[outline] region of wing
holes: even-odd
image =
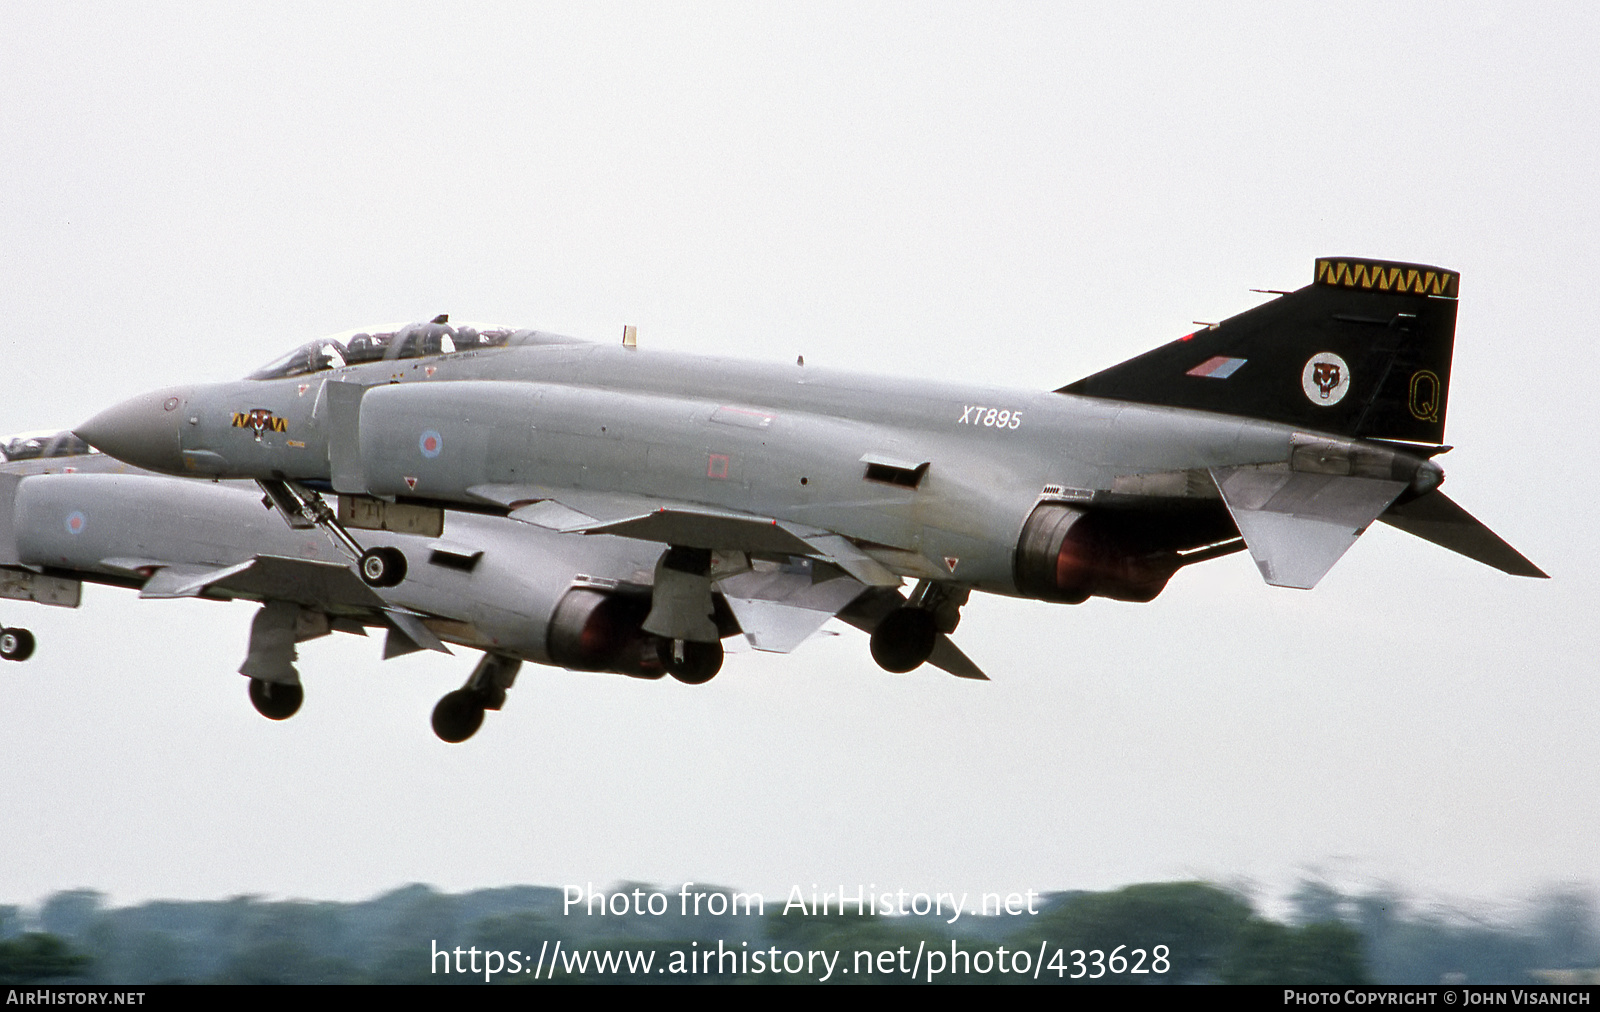
[[[308,613],[326,616],[302,625],[296,641],[303,641],[333,630],[365,633],[365,624],[384,624],[389,630],[384,659],[421,649],[450,653],[447,647],[422,621],[428,616],[390,602],[360,580],[347,564],[280,556],[262,555],[231,565],[209,565],[123,557],[102,560],[102,567],[144,577],[139,597],[149,599],[173,599],[198,597],[237,598],[292,604]]]
[[[630,494],[552,488],[544,486],[478,485],[468,491],[478,499],[508,508],[512,519],[562,533],[606,534],[692,548],[810,557],[834,564],[865,586],[899,587],[900,579],[844,537],[819,528],[738,511]]]

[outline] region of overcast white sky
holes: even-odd
[[[1256,303],[1250,289],[1306,285],[1318,254],[1439,263],[1464,276],[1449,421],[1448,492],[1555,577],[1519,581],[1378,525],[1312,593],[1267,588],[1244,555],[1185,571],[1155,603],[1055,606],[982,597],[968,607],[957,641],[995,677],[989,685],[879,671],[854,631],[782,657],[739,654],[704,688],[527,668],[508,705],[467,746],[444,746],[427,729],[433,700],[466,677],[472,657],[379,660],[381,641],[340,637],[303,646],[306,707],[282,725],[258,717],[237,674],[252,610],[247,604],[140,602],[129,592],[90,588],[79,612],[0,602],[0,620],[40,636],[34,661],[0,668],[0,903],[86,885],[125,901],[241,894],[355,899],[419,879],[453,890],[516,883],[708,880],[768,891],[835,882],[942,891],[1095,888],[1182,876],[1254,882],[1270,893],[1304,872],[1491,902],[1551,882],[1600,882],[1594,413],[1597,370],[1592,348],[1600,141],[1594,6],[1054,4],[74,5],[9,2],[0,44],[0,432],[71,425],[136,392],[173,382],[233,378],[316,334],[443,312],[615,341],[624,322],[655,347],[1053,388]]]

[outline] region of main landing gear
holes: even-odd
[[[24,661],[33,655],[36,643],[34,635],[28,630],[20,628],[2,628],[0,632],[0,659],[11,661]]]
[[[720,640],[708,642],[664,638],[657,641],[657,654],[663,668],[676,679],[684,684],[699,685],[708,682],[719,672],[724,660],[724,650]]]
[[[275,721],[281,721],[293,716],[302,705],[304,694],[302,686],[295,684],[276,683],[252,677],[249,681],[249,697],[252,704],[261,715]]]
[[[406,558],[399,549],[391,547],[364,549],[349,533],[319,493],[295,482],[274,479],[258,481],[270,504],[278,510],[292,529],[320,528],[345,554],[355,561],[358,574],[368,586],[379,588],[394,587],[404,580],[407,570]]]
[[[295,663],[297,642],[327,633],[326,616],[308,613],[292,602],[270,601],[263,605],[252,620],[247,657],[238,671],[249,679],[248,695],[252,704],[261,715],[275,721],[287,720],[300,709],[304,695]]]
[[[449,693],[440,699],[432,714],[432,727],[437,737],[448,743],[460,743],[472,737],[481,727],[487,710],[500,710],[505,701],[507,691],[513,684],[522,662],[515,658],[486,653],[462,688]]]
[[[873,659],[885,670],[894,673],[910,672],[927,661],[935,648],[939,631],[932,613],[914,606],[905,606],[889,613],[871,634],[870,649]]]
[[[705,684],[719,672],[724,658],[711,581],[712,554],[709,550],[674,545],[669,547],[658,560],[655,571],[650,610],[640,628],[657,637],[657,656],[663,669],[681,682],[694,685]]]
[[[891,611],[881,619],[871,634],[870,649],[874,660],[885,670],[895,673],[908,673],[928,661],[938,644],[940,635],[952,633],[959,623],[959,611],[970,595],[969,588],[952,588],[925,580],[918,583],[906,604]]]

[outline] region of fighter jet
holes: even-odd
[[[27,474],[76,471],[81,458],[93,452],[88,445],[70,432],[50,430],[24,433],[0,438],[0,500],[13,496],[17,477]],[[0,565],[0,599],[18,599],[69,607],[77,607],[81,583],[54,579]],[[26,661],[36,649],[36,638],[28,628],[0,626],[0,661]],[[0,501],[0,561],[11,557],[15,551],[7,549],[12,543],[11,516],[4,502]]]
[[[77,608],[84,581],[137,589],[143,599],[260,600],[241,673],[249,678],[249,698],[261,714],[280,721],[298,712],[303,698],[295,644],[337,631],[365,635],[368,628],[387,629],[384,659],[424,649],[449,653],[445,642],[485,651],[465,684],[441,699],[433,714],[434,731],[446,741],[462,742],[480,727],[486,710],[500,709],[523,661],[651,679],[668,674],[661,658],[669,645],[638,628],[649,607],[654,562],[665,546],[617,537],[574,538],[481,513],[449,511],[440,530],[417,527],[372,533],[372,542],[416,561],[403,585],[375,590],[357,578],[332,544],[307,523],[291,526],[274,516],[275,505],[255,484],[177,478],[141,472],[96,453],[67,432],[0,442],[0,597]],[[737,576],[727,575],[713,619],[729,636],[742,631],[756,649],[789,652],[865,589],[842,575],[760,564]],[[5,660],[26,660],[36,644],[28,629],[7,628],[0,635]],[[870,599],[848,615],[860,624],[871,617]],[[679,681],[702,683],[709,673],[677,671]],[[798,583],[805,592],[780,597],[772,592]],[[733,618],[729,601],[745,615],[743,627]]]
[[[309,343],[239,382],[165,388],[113,406],[75,431],[117,458],[166,473],[258,480],[283,516],[322,528],[372,587],[400,586],[417,567],[415,554],[367,533],[464,508],[508,517],[534,532],[579,539],[610,535],[656,546],[649,607],[626,632],[660,638],[670,671],[713,674],[722,661],[716,600],[758,566],[786,568],[780,597],[807,591],[800,568],[848,580],[858,596],[818,607],[855,608],[879,665],[906,672],[931,659],[961,673],[982,677],[947,641],[972,590],[1075,604],[1093,596],[1148,602],[1185,566],[1247,549],[1268,584],[1310,590],[1376,519],[1516,576],[1546,575],[1439,490],[1460,275],[1438,267],[1351,258],[1317,259],[1311,284],[1091,376],[1048,392],[904,381],[817,368],[728,361],[641,348],[631,328],[611,347],[527,329],[452,327],[444,315],[426,324]]]

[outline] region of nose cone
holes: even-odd
[[[174,387],[145,393],[107,409],[74,429],[75,434],[102,452],[135,466],[168,473],[183,473],[180,431],[188,399],[188,388]]]

